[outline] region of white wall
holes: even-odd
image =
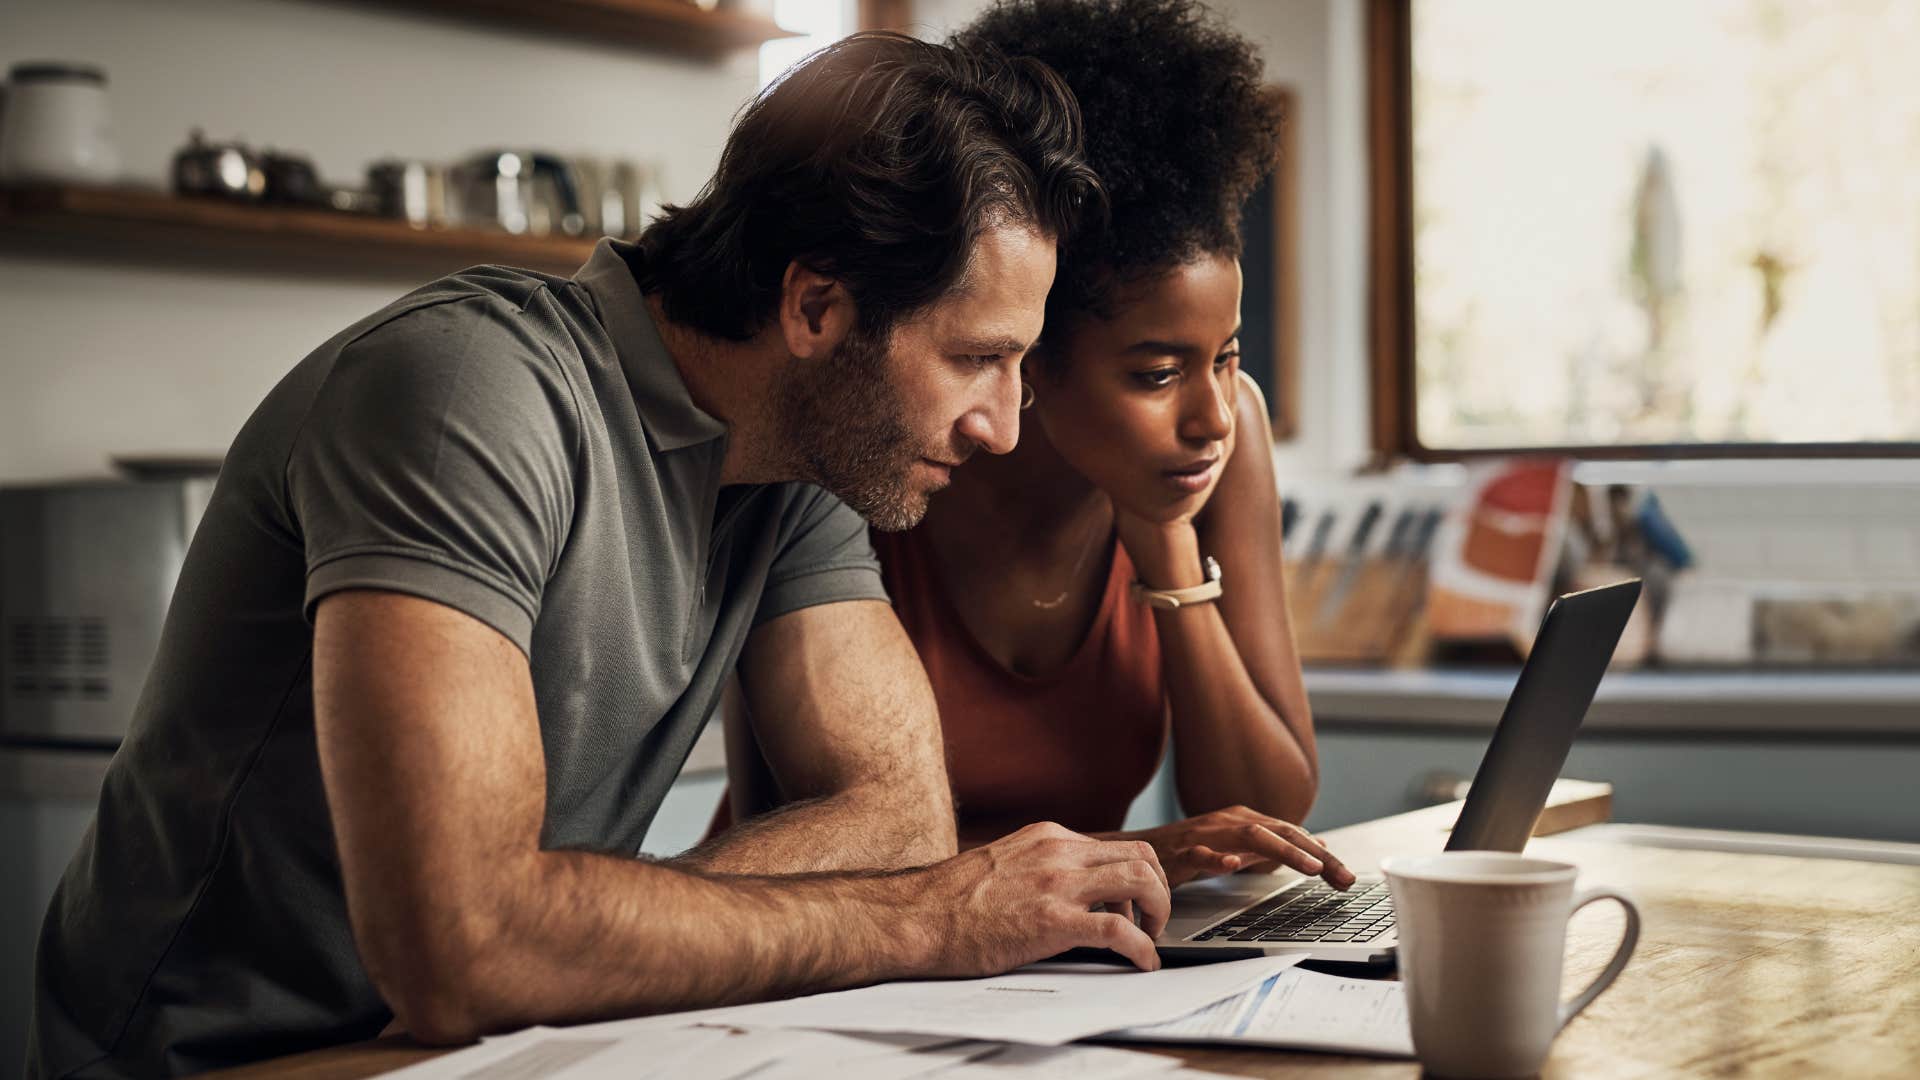
[[[106,68],[116,139],[130,181],[164,186],[173,151],[197,125],[210,136],[308,153],[330,182],[356,182],[369,162],[387,156],[453,159],[487,147],[510,146],[655,160],[669,200],[691,197],[713,169],[734,112],[756,88],[752,49],[717,64],[354,4],[300,0],[7,0],[0,4],[0,64],[33,59],[82,60]],[[105,473],[109,454],[126,452],[219,453],[277,377],[328,336],[411,287],[406,276],[383,280],[178,270],[99,261],[0,254],[0,482]]]
[[[1259,47],[1269,81],[1289,85],[1297,94],[1296,141],[1301,233],[1298,260],[1300,307],[1300,437],[1275,449],[1282,485],[1349,471],[1367,459],[1366,263],[1366,166],[1363,8],[1350,0],[1213,0],[1210,6]],[[988,6],[987,0],[916,0],[916,33],[941,40]]]
[[[129,180],[160,186],[189,127],[310,154],[328,181],[353,182],[369,162],[385,155],[451,159],[487,146],[530,146],[660,161],[668,199],[689,198],[710,173],[736,109],[755,89],[754,53],[712,64],[354,4],[299,0],[9,0],[0,6],[0,63],[48,57],[87,61],[106,67],[116,136]],[[105,473],[109,455],[125,453],[218,454],[274,380],[326,337],[411,286],[410,280],[186,270],[96,260],[0,254],[0,483]],[[1301,438],[1278,451],[1283,477],[1307,478],[1356,464],[1365,456],[1364,269],[1364,131],[1358,6],[1336,0],[1232,0],[1220,9],[1262,47],[1271,77],[1296,89],[1301,200]],[[919,0],[922,34],[939,38],[981,9],[981,0]]]

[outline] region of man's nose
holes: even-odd
[[[992,454],[1009,453],[1018,442],[1021,389],[1021,377],[1016,369],[1010,377],[994,379],[986,397],[963,414],[957,424],[958,434]]]

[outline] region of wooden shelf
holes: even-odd
[[[383,6],[419,9],[455,17],[545,33],[556,33],[638,48],[679,53],[712,59],[774,39],[796,36],[763,14],[726,8],[704,11],[689,0],[378,0]]]
[[[587,260],[598,238],[518,235],[472,228],[418,229],[396,220],[323,210],[252,205],[171,195],[143,189],[52,186],[0,189],[0,242],[9,248],[199,265],[263,265],[285,269],[320,269],[367,275],[424,279],[483,263],[497,263],[552,273],[571,274]]]

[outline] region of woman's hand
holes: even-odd
[[[1106,834],[1104,838],[1146,841],[1153,846],[1171,886],[1200,878],[1242,871],[1268,872],[1280,865],[1322,878],[1337,889],[1345,889],[1355,881],[1355,875],[1316,839],[1298,825],[1258,813],[1244,806],[1234,806],[1155,828]]]
[[[1213,483],[1207,490],[1181,503],[1174,517],[1160,519],[1129,507],[1116,498],[1113,503],[1117,536],[1143,582],[1157,588],[1180,588],[1202,583],[1195,521],[1209,503],[1237,447],[1237,424],[1222,443],[1220,463],[1215,467]]]

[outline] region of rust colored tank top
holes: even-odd
[[[872,534],[890,597],[926,668],[938,702],[962,841],[985,842],[1036,821],[1052,820],[1082,832],[1118,830],[1133,799],[1145,788],[1159,765],[1168,735],[1158,636],[1150,611],[1126,595],[1135,571],[1123,548],[1115,541],[1100,607],[1080,648],[1062,668],[1044,677],[1028,677],[1007,670],[970,634],[950,601],[924,529]]]

